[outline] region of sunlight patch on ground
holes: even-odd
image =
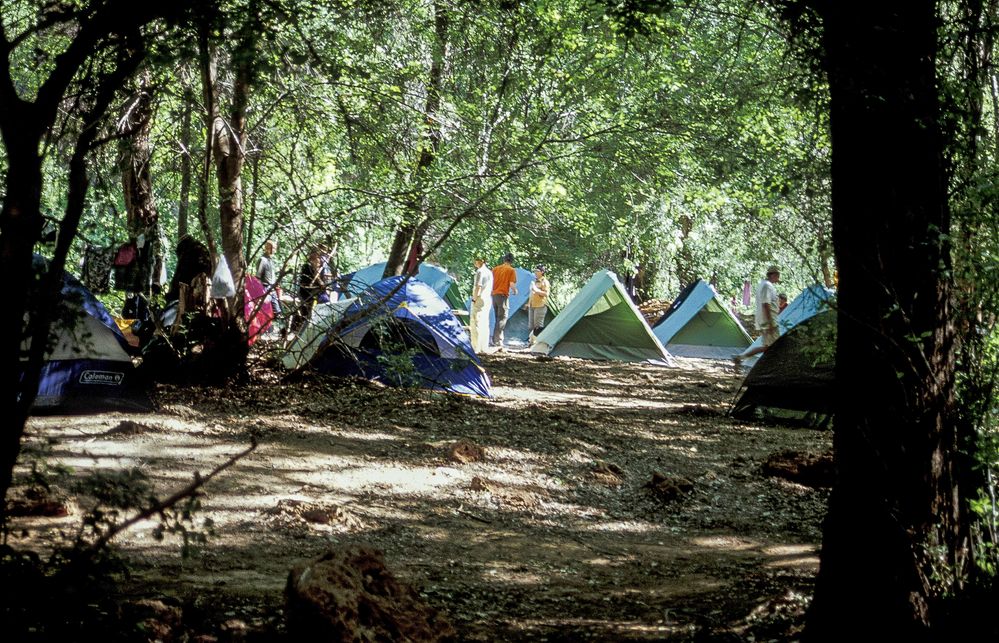
[[[549,403],[588,403],[592,399],[587,395],[567,393],[559,393],[547,391],[543,392],[524,387],[493,386],[492,391],[498,402],[510,400],[522,402],[526,401],[533,402],[543,401]]]
[[[530,388],[516,387],[494,386],[493,392],[498,402],[510,401],[519,402],[538,402],[543,401],[548,404],[571,404],[603,409],[636,408],[661,408],[661,401],[614,395],[620,391],[596,390],[588,390],[579,392],[539,391]]]
[[[536,573],[522,570],[523,569],[509,569],[495,568],[483,571],[482,576],[492,582],[496,582],[514,585],[523,585],[528,586],[543,585],[549,578]]]
[[[542,458],[536,453],[519,449],[498,447],[494,446],[484,446],[486,453],[486,461],[512,462],[521,463],[536,463]]]
[[[746,551],[760,548],[761,543],[748,539],[735,536],[725,535],[719,535],[717,536],[710,536],[693,538],[691,542],[696,545],[707,548],[730,551]]]
[[[661,531],[662,526],[647,522],[629,521],[604,521],[599,523],[590,525],[580,525],[577,528],[583,531],[605,533],[625,533],[644,534]]]
[[[371,431],[353,431],[342,429],[334,429],[324,428],[332,436],[343,439],[363,441],[398,441],[408,436],[400,435],[395,435],[386,433]],[[392,428],[398,429],[400,433],[412,433],[412,429],[405,427],[397,426]]]
[[[659,624],[652,625],[647,623],[635,621],[615,621],[599,619],[571,618],[558,618],[556,619],[529,619],[519,620],[511,624],[517,625],[526,630],[555,628],[559,630],[563,630],[568,627],[590,630],[605,630],[605,634],[614,634],[619,636],[630,635],[653,635],[665,637],[692,631],[693,625],[671,624],[667,622],[667,618],[661,619]],[[612,600],[610,596],[606,596],[603,600],[608,601]],[[668,613],[663,615],[668,618]]]
[[[404,467],[389,465],[368,464],[354,466],[345,470],[333,472],[329,471],[303,472],[293,477],[302,483],[331,486],[343,491],[353,492],[377,490],[386,494],[432,494],[443,489],[457,486],[468,479],[467,475],[454,469],[433,467]]]
[[[819,546],[812,544],[783,544],[763,548],[762,553],[777,558],[764,565],[769,568],[812,568],[817,569],[819,564]]]

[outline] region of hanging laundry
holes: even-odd
[[[81,276],[83,282],[91,292],[99,294],[110,292],[110,278],[116,251],[114,247],[102,247],[88,243],[85,248]]]

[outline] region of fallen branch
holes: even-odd
[[[251,437],[251,446],[234,456],[214,469],[206,476],[202,477],[199,472],[195,472],[193,481],[164,500],[155,502],[144,510],[110,529],[85,550],[86,554],[93,555],[105,546],[116,536],[139,522],[157,514],[161,514],[183,500],[192,496],[202,487],[224,470],[228,469],[238,461],[248,455],[256,449],[258,445],[256,438]]]

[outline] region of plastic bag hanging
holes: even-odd
[[[215,269],[211,283],[211,298],[217,299],[233,297],[236,292],[234,281],[230,270],[224,255],[220,254],[218,264]]]

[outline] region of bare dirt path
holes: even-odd
[[[52,439],[52,457],[72,466],[77,476],[87,469],[141,467],[164,495],[246,447],[252,434],[261,442],[257,450],[207,487],[201,515],[212,519],[216,533],[195,557],[182,561],[176,541],[156,541],[152,522],[141,524],[118,541],[132,567],[134,591],[175,597],[203,616],[208,631],[229,619],[240,619],[264,638],[280,639],[282,591],[290,568],[345,543],[368,543],[384,551],[390,568],[450,618],[462,640],[681,640],[704,635],[750,640],[783,639],[792,633],[812,587],[826,493],[762,475],[759,464],[778,449],[827,450],[829,433],[738,422],[723,416],[740,382],[726,365],[685,359],[674,369],[562,359],[542,361],[521,353],[501,353],[484,358],[494,382],[495,401],[431,396],[320,377],[287,384],[261,366],[252,385],[221,390],[161,386],[156,395],[162,411],[152,415],[36,418],[28,426],[33,440]],[[80,517],[76,512],[63,519],[21,519],[22,546],[53,542]],[[655,473],[687,479],[693,490],[668,501],[645,487]],[[485,449],[481,461],[460,462],[449,451],[457,439]]]

